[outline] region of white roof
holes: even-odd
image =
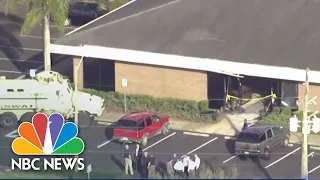
[[[297,81],[305,81],[305,70],[286,67],[269,66],[256,64],[241,63],[215,59],[206,59],[200,58],[166,54],[155,53],[132,50],[122,49],[88,45],[78,46],[72,46],[51,44],[50,51],[52,53],[76,56],[80,56],[103,59],[110,59],[119,61],[144,64],[162,66],[186,69],[205,71],[237,76],[237,75],[241,75],[261,77]],[[309,71],[309,82],[314,83],[320,83],[320,71]]]

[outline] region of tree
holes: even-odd
[[[5,9],[5,14],[8,14],[9,11],[12,10],[19,5],[29,5],[29,11],[27,14],[21,29],[21,34],[27,34],[31,32],[42,20],[43,28],[44,50],[44,64],[45,70],[51,70],[50,44],[50,19],[54,19],[54,23],[57,27],[61,34],[64,34],[65,26],[65,20],[67,19],[68,13],[69,4],[69,0],[6,0]]]

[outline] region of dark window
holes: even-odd
[[[272,137],[272,132],[270,128],[267,132],[267,135],[268,139]]]
[[[18,89],[18,92],[24,92],[24,90],[22,89]]]
[[[260,136],[260,142],[262,142],[266,140],[266,136],[264,132],[263,135]]]
[[[160,119],[159,118],[157,115],[152,115],[152,120],[155,122],[159,122]]]
[[[259,135],[250,133],[245,132],[247,133],[240,133],[237,138],[238,143],[239,142],[252,143],[260,143],[260,139]]]
[[[116,124],[116,128],[122,129],[126,129],[135,130],[138,126],[138,125],[137,121],[127,120],[123,119],[119,119],[121,120],[118,120]]]
[[[145,124],[144,126],[144,121],[140,121],[138,125],[138,131],[142,130],[143,128],[144,130]]]
[[[149,126],[153,124],[152,123],[151,117],[147,117],[146,119],[146,123],[148,127]]]
[[[12,89],[7,89],[7,92],[14,92],[14,90]]]
[[[281,133],[281,129],[278,127],[273,127],[273,130],[272,128],[274,135],[277,135]]]

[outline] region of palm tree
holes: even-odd
[[[6,0],[5,9],[5,14],[8,14],[9,11],[12,10],[19,5],[29,5],[29,11],[27,14],[21,29],[21,34],[27,34],[31,32],[33,28],[35,28],[43,20],[43,28],[44,50],[44,64],[45,70],[51,70],[50,46],[50,18],[54,19],[54,23],[57,27],[61,34],[64,34],[65,27],[64,23],[68,16],[69,0]]]

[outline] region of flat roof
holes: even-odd
[[[320,11],[320,1],[282,0],[177,0],[139,0],[112,14],[107,16],[78,32],[58,40],[56,44],[77,46],[83,44],[158,53],[213,59],[220,59],[225,61],[302,69],[309,67],[320,72],[320,50],[320,25],[319,21]]]

